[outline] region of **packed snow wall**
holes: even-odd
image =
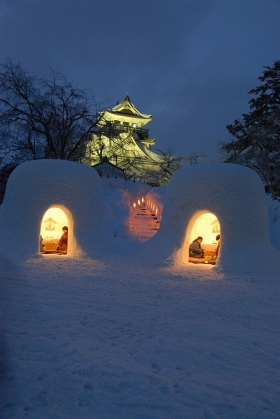
[[[262,182],[258,175],[252,170],[239,165],[219,163],[215,164],[199,164],[186,166],[178,170],[172,177],[167,187],[165,203],[163,210],[161,225],[158,233],[141,247],[138,252],[138,258],[147,262],[160,265],[165,263],[172,264],[188,264],[188,251],[192,229],[198,217],[205,213],[213,213],[217,218],[220,224],[221,236],[221,245],[215,269],[245,272],[246,271],[266,271],[280,269],[280,254],[272,245],[270,241],[266,198]]]
[[[38,160],[24,163],[16,168],[10,176],[0,214],[0,252],[16,259],[28,257],[35,254],[39,254],[39,238],[42,219],[47,209],[54,207],[62,209],[67,216],[69,233],[68,237],[68,256],[78,257],[86,254],[95,257],[110,251],[113,244],[105,223],[104,213],[103,190],[100,178],[95,170],[88,166],[73,162],[61,160]]]
[[[269,221],[270,236],[272,244],[279,252],[280,250],[280,202],[276,200],[273,200],[269,195],[267,198],[268,213]]]

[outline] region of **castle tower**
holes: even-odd
[[[179,168],[179,165],[173,162],[174,157],[157,154],[149,149],[156,143],[155,139],[149,137],[148,129],[142,128],[152,120],[152,115],[142,113],[134,106],[127,93],[124,100],[111,109],[107,109],[99,113],[99,131],[93,135],[92,139],[88,144],[85,157],[85,163],[92,166],[102,162],[105,158],[111,163],[123,169],[127,179],[133,178],[138,179],[150,184],[155,185],[166,184],[173,172]]]

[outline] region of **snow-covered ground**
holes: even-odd
[[[46,255],[41,258],[31,258],[23,263],[17,263],[1,255],[1,322],[0,417],[4,419],[141,419],[189,419],[239,418],[262,419],[280,418],[280,341],[279,332],[280,283],[278,274],[224,275],[215,272],[211,266],[148,267],[132,258],[136,247],[141,245],[123,237],[123,221],[127,215],[124,203],[125,197],[121,191],[108,184],[105,188],[106,216],[110,232],[123,248],[122,254],[104,254],[99,260],[70,258],[62,255]],[[268,201],[270,225],[273,245],[280,251],[280,214],[279,203]]]
[[[1,302],[2,315],[1,328],[1,418],[63,419],[121,418],[280,418],[280,397],[279,308],[280,282],[277,276],[225,277],[212,275],[208,266],[193,269],[191,274],[183,269],[147,269],[129,262],[129,249],[126,262],[112,259],[100,261],[67,259],[63,256],[46,256],[42,259],[29,260],[23,267],[2,259]]]

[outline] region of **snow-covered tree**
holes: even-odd
[[[276,199],[280,200],[280,61],[276,61],[272,67],[266,66],[262,76],[259,77],[261,84],[248,92],[255,95],[249,102],[251,111],[247,114],[243,114],[241,120],[235,120],[233,124],[227,125],[227,129],[233,137],[231,141],[223,144],[221,148],[222,152],[226,153],[226,162],[237,163],[247,166],[255,170],[261,177],[264,183],[266,192]]]

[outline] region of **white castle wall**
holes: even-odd
[[[60,208],[66,213],[68,220],[69,235],[68,250],[68,256],[78,257],[87,254],[94,257],[108,251],[112,245],[112,240],[107,230],[104,217],[102,181],[95,170],[88,166],[73,162],[60,160],[38,160],[25,163],[17,167],[10,176],[0,214],[0,252],[14,258],[25,258],[38,253],[40,228],[43,216],[47,209],[53,206]]]
[[[270,243],[266,198],[261,180],[255,172],[242,166],[222,163],[220,164],[203,164],[189,165],[178,170],[172,177],[167,187],[165,203],[163,210],[161,226],[157,234],[147,242],[144,243],[138,253],[138,258],[147,262],[160,265],[165,263],[176,264],[188,263],[188,250],[192,228],[198,216],[206,212],[213,213],[218,219],[221,229],[221,248],[215,269],[238,271],[264,271],[273,269],[280,270],[280,255]]]

